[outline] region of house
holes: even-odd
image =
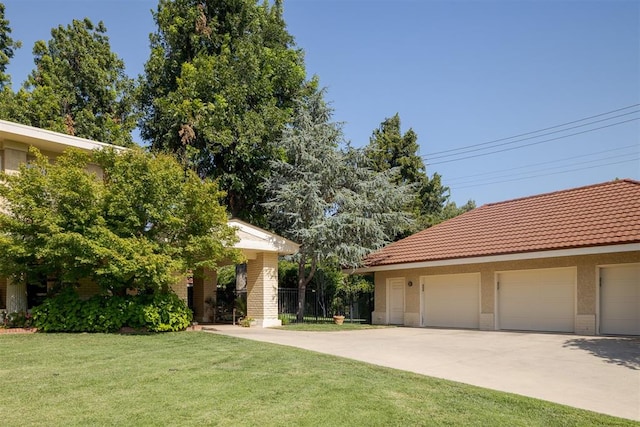
[[[389,245],[367,257],[365,266],[357,272],[375,274],[375,308],[372,323],[427,327],[442,327],[496,330],[551,331],[588,335],[601,334],[640,335],[640,182],[626,179],[485,205]]]
[[[236,229],[239,240],[234,246],[241,251],[247,261],[247,315],[254,318],[258,326],[266,327],[280,325],[277,313],[278,256],[297,252],[298,248],[297,244],[267,231],[235,219],[231,219],[228,224]],[[67,149],[72,148],[87,152],[115,146],[7,121],[0,120],[0,168],[9,173],[18,173],[20,165],[30,160],[29,148],[33,146],[37,148],[52,161]],[[186,278],[178,282],[173,288],[178,296],[187,301],[189,288],[192,288],[194,313],[196,321],[204,316],[205,302],[209,297],[215,297],[216,283],[216,273],[212,270],[204,270],[196,273],[191,287]],[[23,311],[31,307],[33,294],[42,292],[41,288],[24,283],[11,283],[7,278],[0,278],[0,310],[11,312]],[[89,296],[97,292],[98,288],[93,283],[82,283],[78,290],[81,295]],[[101,178],[102,170],[96,165],[90,165],[89,169]]]

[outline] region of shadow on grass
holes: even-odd
[[[624,337],[618,338],[578,338],[567,340],[562,347],[568,348],[584,350],[595,356],[603,359],[607,363],[614,364],[634,370],[640,370],[640,338]]]

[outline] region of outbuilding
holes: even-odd
[[[502,330],[545,331],[584,334],[640,335],[640,181],[626,179],[485,205],[389,245],[368,257],[360,273],[371,272],[375,274],[375,307],[373,323],[425,327],[440,327]]]

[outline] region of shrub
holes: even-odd
[[[291,319],[290,318],[287,314],[280,314],[279,313],[278,318],[281,322],[281,325],[284,326],[289,324]]]
[[[56,295],[45,300],[43,304],[33,309],[33,315],[34,325],[42,331],[47,332],[114,332],[124,327],[129,327],[137,329],[145,329],[155,332],[176,331],[183,330],[190,325],[192,314],[186,304],[173,293],[160,293],[153,295],[119,296],[103,295],[97,295],[85,300],[81,299],[73,288],[65,288]]]
[[[192,313],[184,301],[179,298],[175,293],[154,294],[150,300],[145,303],[142,308],[144,325],[149,331],[158,332],[178,331],[183,330],[189,326],[192,320]]]
[[[22,311],[18,312],[9,313],[3,312],[1,316],[0,323],[0,327],[13,328],[28,328],[32,326],[32,316],[29,312]]]

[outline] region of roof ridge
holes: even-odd
[[[487,203],[479,207],[500,205],[514,202],[518,201],[550,196],[551,195],[570,192],[596,187],[620,183],[624,182],[633,184],[640,185],[640,181],[637,181],[630,178],[624,178],[620,179],[616,179],[609,181],[581,186],[568,189],[557,190],[544,193],[527,196],[520,197],[503,201]]]

